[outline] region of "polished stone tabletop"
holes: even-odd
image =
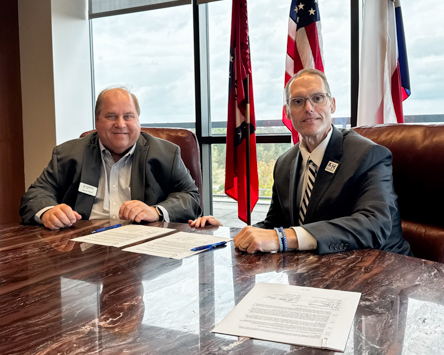
[[[334,354],[330,351],[217,334],[210,332],[258,282],[267,282],[361,292],[361,297],[344,354],[444,354],[444,264],[373,250],[346,252],[321,256],[306,252],[291,252],[248,255],[236,249],[232,244],[180,260],[168,259],[122,251],[116,248],[73,242],[71,238],[88,234],[99,227],[107,225],[108,221],[80,221],[71,228],[61,231],[50,231],[41,227],[12,224],[0,226],[0,354],[273,354]],[[163,226],[189,232],[203,233],[226,237],[234,236],[238,230],[225,227],[194,230],[184,224],[153,223],[154,226]]]

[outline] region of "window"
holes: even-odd
[[[275,1],[271,7],[268,0],[257,0],[248,3],[248,7],[255,108],[257,127],[257,134],[276,133],[288,133],[287,129],[282,123],[283,88],[287,40],[289,8],[290,2],[286,0]],[[350,33],[349,29],[350,13],[344,10],[349,8],[349,0],[336,0],[333,7],[324,0],[320,4],[325,66],[325,70],[330,82],[331,89],[339,104],[335,117],[338,124],[344,127],[350,120]],[[231,24],[231,1],[220,1],[209,4],[209,25],[210,91],[212,130],[212,134],[226,134],[228,93],[228,64]]]
[[[438,2],[434,5],[432,9],[417,2],[410,2],[406,1],[402,3],[402,10],[406,40],[410,79],[410,83],[412,92],[411,96],[403,102],[403,108],[406,123],[432,122],[444,122],[444,111],[443,113],[444,101],[444,26],[441,18],[444,13],[444,3]]]
[[[257,0],[248,4],[251,55],[254,92],[255,112],[257,127],[257,133],[289,133],[281,121],[281,113],[283,101],[284,72],[286,43],[286,35],[289,9],[287,0],[281,0],[274,2],[272,7],[268,0]],[[209,46],[210,70],[210,90],[212,130],[212,134],[226,134],[228,92],[228,67],[231,27],[231,1],[221,1],[209,4],[209,36],[211,40]],[[269,7],[271,11],[263,11],[264,7]]]
[[[192,7],[188,5],[174,7],[92,19],[94,54],[95,93],[97,97],[101,90],[112,85],[120,84],[130,86],[140,102],[141,112],[140,121],[143,126],[161,126],[194,128],[195,122],[194,97],[194,70],[192,22]]]
[[[350,2],[346,0],[319,0],[319,6],[322,28],[324,65],[325,73],[328,79],[332,94],[336,99],[336,111],[333,116],[333,123],[344,128],[350,123],[351,110],[350,97],[351,88],[350,83],[350,22]]]
[[[244,227],[246,224],[238,219],[238,210],[236,201],[226,196],[224,191],[225,173],[225,144],[212,144],[212,169],[213,183],[212,187],[213,197],[213,215],[225,225],[232,227]],[[257,144],[257,152],[259,179],[259,200],[254,209],[252,215],[252,224],[259,222],[264,220],[268,211],[271,199],[273,180],[273,171],[275,163],[278,157],[290,148],[290,143],[277,143],[273,144]]]

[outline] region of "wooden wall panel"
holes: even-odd
[[[19,40],[18,13],[18,0],[0,1],[0,224],[20,220],[18,212],[21,197],[24,192],[24,166],[22,112],[21,92]]]

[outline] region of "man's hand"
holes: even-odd
[[[60,204],[46,211],[41,217],[41,221],[43,222],[44,226],[52,230],[57,230],[61,228],[69,227],[82,218],[80,214],[75,211],[69,206],[65,204]]]
[[[279,240],[275,231],[248,226],[245,226],[241,231],[241,232],[234,237],[234,241],[235,245],[239,250],[248,252],[249,253],[254,253],[258,251],[265,252],[278,251],[280,248]]]
[[[141,221],[154,222],[159,220],[159,216],[156,209],[153,207],[149,206],[142,202],[138,200],[131,200],[123,203],[119,211],[119,218],[122,220],[129,220],[134,221],[140,224]]]
[[[214,217],[210,215],[211,216],[205,216],[199,217],[193,221],[194,220],[189,220],[188,223],[189,223],[191,227],[199,228],[200,227],[204,227],[205,225],[222,226],[223,224],[218,220]]]
[[[258,251],[263,252],[280,251],[280,245],[276,230],[270,230],[247,226],[242,229],[241,232],[234,237],[235,246],[242,251],[245,251],[249,253],[254,253]],[[290,228],[285,230],[287,241],[287,245],[289,249],[298,249],[298,241],[297,236],[293,229]]]

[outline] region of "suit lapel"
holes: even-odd
[[[291,165],[290,174],[289,198],[289,205],[290,211],[291,225],[294,226],[298,225],[299,205],[297,201],[297,196],[298,178],[300,166],[301,156],[299,149]]]
[[[329,143],[327,147],[320,167],[319,167],[315,182],[310,199],[305,218],[305,223],[309,223],[312,221],[320,202],[323,198],[330,186],[340,166],[340,161],[343,154],[343,133],[333,126],[332,125],[333,132]],[[333,162],[339,164],[335,172],[331,173],[325,170],[329,162]]]
[[[136,148],[134,152],[131,175],[131,199],[134,200],[145,201],[144,193],[146,189],[145,183],[147,155],[148,154],[149,146],[147,140],[141,134],[137,142]]]
[[[97,188],[99,182],[101,170],[101,158],[97,135],[91,138],[91,139],[84,152],[82,166],[80,182],[81,183]],[[74,210],[78,212],[82,217],[82,219],[89,219],[93,205],[95,201],[95,196],[94,196],[78,191]]]

